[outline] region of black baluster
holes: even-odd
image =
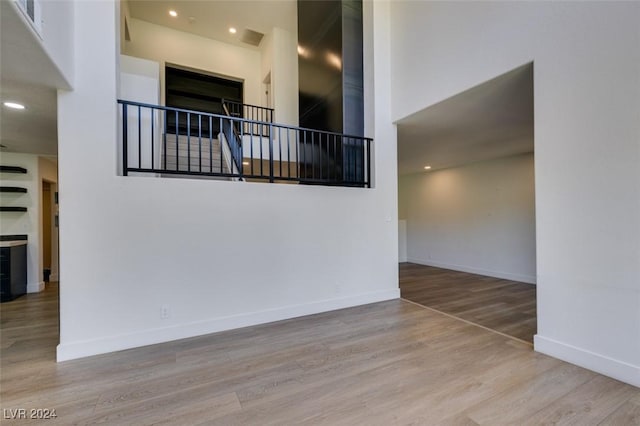
[[[138,169],[142,168],[141,165],[141,150],[142,152],[141,145],[141,106],[138,106],[138,161]]]
[[[191,131],[190,133],[191,127],[191,114],[187,112],[187,158],[188,160],[187,171],[191,172],[190,161],[191,158],[190,153],[190,141]]]
[[[125,102],[123,105],[123,176],[128,176],[128,116],[127,105]]]
[[[155,113],[153,108],[150,109],[151,117],[151,169],[154,170],[154,117]]]

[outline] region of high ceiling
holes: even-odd
[[[514,70],[398,121],[398,166],[400,174],[423,172],[425,165],[431,165],[433,170],[461,165],[473,162],[533,151],[533,75],[532,64]],[[0,107],[0,142],[11,151],[53,155],[57,154],[56,101],[56,88],[64,85],[50,68],[51,62],[26,26],[21,23],[14,5],[2,0],[1,27],[2,76],[0,95],[2,101],[14,100],[23,103],[28,107],[23,112]],[[236,37],[245,28],[267,33],[275,26],[297,33],[296,0],[276,1],[176,1],[130,1],[131,16],[144,20],[251,48]],[[232,25],[238,29],[236,36],[230,35],[227,28]],[[179,15],[175,20],[167,14],[170,9],[176,10]],[[194,23],[188,23],[190,15],[196,18]]]
[[[398,171],[400,175],[423,172],[426,165],[431,166],[431,170],[453,167],[475,162],[524,153],[532,152],[534,147],[533,106],[533,66],[529,64],[518,68],[402,119],[397,122],[398,136]]]
[[[218,0],[214,1],[166,0],[153,1],[147,0],[127,0],[131,17],[175,29],[247,48],[258,48],[240,41],[243,31],[247,29],[265,34],[269,33],[273,27],[278,27],[289,31],[293,33],[297,33],[297,0],[262,0],[230,1]],[[178,14],[176,18],[169,16],[169,10],[175,10]],[[238,29],[236,34],[229,33],[230,26]]]
[[[1,129],[0,134],[0,143],[5,146],[7,151],[51,155],[57,155],[57,99],[56,90],[47,87],[2,79],[1,83],[0,97],[3,101],[16,101],[26,106],[26,110],[15,110],[2,106],[0,116]]]

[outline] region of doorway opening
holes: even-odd
[[[42,257],[43,269],[43,279],[45,283],[51,282],[50,281],[52,266],[52,218],[52,196],[51,183],[43,180],[42,185],[42,249],[43,253]]]
[[[264,89],[264,93],[263,104],[268,108],[274,108],[273,103],[271,85],[271,71],[269,71],[263,80]],[[273,122],[273,117],[272,120]]]
[[[185,69],[177,66],[167,65],[165,69],[165,106],[189,110],[206,112],[220,115],[224,115],[223,100],[243,103],[243,82],[241,81]],[[210,134],[209,124],[212,126],[211,133],[217,135],[220,131],[218,120],[214,120],[210,123],[206,120],[199,122],[196,114],[190,117],[186,114],[167,114],[167,132],[186,135],[189,131],[193,134],[198,134],[199,130],[204,134]],[[186,122],[190,119],[190,123]]]
[[[517,68],[404,118],[398,122],[399,230],[400,285],[402,297],[410,301],[531,344],[537,328],[536,299],[536,240],[535,217],[533,82],[533,62]]]

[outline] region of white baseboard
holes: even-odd
[[[27,284],[27,293],[35,293],[43,291],[45,287],[45,285],[44,280],[40,282]]]
[[[579,366],[602,374],[640,388],[640,366],[634,365],[567,344],[548,338],[538,335],[534,335],[534,350],[541,353],[548,355]]]
[[[49,279],[50,282],[55,282],[59,281],[59,277],[58,273],[51,273]]]
[[[236,315],[208,320],[147,330],[139,332],[69,343],[60,343],[57,347],[57,362],[122,350],[165,342],[239,328],[293,318],[394,299],[398,299],[400,295],[399,289],[393,289],[368,293],[336,299],[325,300],[316,302]]]
[[[487,270],[481,268],[471,267],[437,261],[412,258],[408,258],[407,262],[429,266],[476,274],[498,278],[521,282],[535,285],[537,281],[535,276],[497,271]]]

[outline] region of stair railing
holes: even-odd
[[[222,125],[221,132],[224,137],[230,153],[231,161],[230,160],[232,172],[234,167],[238,172],[242,167],[243,156],[242,151],[242,139],[237,130],[235,124],[232,119],[222,120]],[[231,117],[227,104],[223,103],[223,108],[227,116]]]
[[[233,101],[226,99],[221,100],[223,107],[227,113],[227,114],[233,117],[242,118],[253,121],[274,123],[274,109],[270,108]],[[245,134],[250,132],[245,129]]]

